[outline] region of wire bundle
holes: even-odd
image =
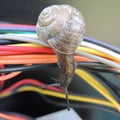
[[[11,80],[15,78],[14,77],[19,75],[20,74],[25,71],[29,71],[38,70],[47,67],[57,67],[57,59],[53,51],[49,46],[38,39],[35,32],[35,26],[31,25],[9,24],[0,24],[0,91],[1,89],[0,95],[0,99],[11,95],[17,93],[28,91],[32,91],[37,92],[46,96],[50,96],[62,99],[66,99],[62,89],[52,86],[45,86],[47,85],[39,80],[38,80],[30,78],[23,79],[15,83],[11,86],[3,90],[4,86],[4,82],[7,80]],[[103,42],[88,37],[84,37],[84,39],[80,44],[80,46],[76,49],[74,57],[78,67],[75,72],[78,76],[103,96],[104,96],[105,99],[95,98],[88,96],[82,96],[79,94],[77,95],[71,91],[69,98],[71,101],[75,101],[96,104],[106,106],[117,110],[120,111],[120,105],[118,101],[109,91],[108,88],[112,90],[114,94],[118,95],[118,90],[119,92],[120,88],[116,89],[117,87],[108,80],[107,80],[99,73],[104,72],[106,72],[115,74],[119,75],[120,64],[120,49],[118,48]],[[104,84],[100,83],[98,79],[104,80]]]

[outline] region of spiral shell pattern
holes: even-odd
[[[53,48],[57,51],[62,53],[65,54],[70,54],[74,53],[74,52],[76,48],[83,38],[83,37],[85,30],[85,24],[84,19],[80,11],[79,11],[71,6],[67,5],[53,5],[44,9],[43,10],[39,16],[38,19],[36,27],[36,31],[38,36],[40,40],[42,40],[47,43]]]

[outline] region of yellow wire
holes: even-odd
[[[112,61],[120,62],[120,60],[110,56],[110,55],[107,54],[96,50],[94,49],[89,48],[80,46],[76,49],[78,50],[90,53],[91,54],[92,54],[103,57],[109,59],[114,60]],[[38,44],[30,43],[22,43],[20,44],[11,44],[8,46],[19,46],[32,47],[46,47]]]
[[[120,60],[109,55],[105,53],[98,51],[97,50],[85,47],[81,47],[81,46],[77,48],[77,50],[87,52],[91,54],[92,54],[103,57],[109,59],[114,60],[112,61],[120,62]]]
[[[2,94],[0,94],[0,98],[6,97],[12,94],[11,90],[10,92],[6,92]]]
[[[46,95],[55,97],[59,98],[66,99],[66,97],[64,93],[60,93],[56,92],[43,89],[33,86],[25,86],[21,88],[19,88],[17,92],[21,92],[30,91],[38,92],[38,93]],[[111,102],[104,100],[93,98],[80,96],[74,95],[69,94],[69,99],[75,101],[84,102],[96,104],[103,105],[110,107],[115,108],[114,104],[111,103]]]
[[[113,98],[111,93],[110,95],[110,92],[96,80],[86,72],[84,70],[76,69],[75,73],[79,76],[84,80],[96,90],[100,93],[113,104],[115,105],[118,110],[119,112],[120,110],[120,105],[114,98],[114,96]]]
[[[38,44],[30,43],[20,43],[18,44],[10,44],[7,46],[19,46],[32,47],[45,47],[43,46]]]
[[[105,100],[94,98],[87,97],[75,95],[69,94],[69,99],[75,101],[83,102],[96,104],[103,105],[109,107],[116,108],[116,106],[110,102]],[[33,86],[25,86],[23,87],[18,89],[17,92],[17,93],[22,92],[28,91],[32,91],[42,94],[55,97],[59,98],[66,99],[66,97],[64,93],[60,93],[53,91],[51,91],[43,89]],[[3,98],[8,96],[12,94],[12,92],[8,92],[8,93],[1,94],[0,97],[1,98]]]

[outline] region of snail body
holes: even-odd
[[[58,62],[58,64],[61,69],[61,73],[57,80],[55,81],[58,83],[60,83],[60,87],[66,90],[64,91],[67,93],[67,88],[70,83],[74,73],[76,67],[73,54],[74,54],[75,50],[81,41],[82,41],[85,30],[85,25],[84,20],[82,14],[78,10],[71,6],[67,5],[53,5],[44,9],[43,10],[39,16],[38,19],[36,27],[36,31],[39,39],[47,43],[54,51],[57,56]],[[68,97],[66,93],[66,98],[68,98]]]

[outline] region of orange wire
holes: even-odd
[[[45,54],[47,55],[35,54],[27,54],[25,55],[10,55],[4,56],[0,56],[0,60],[5,59],[24,59],[37,58],[46,59],[51,58],[55,58],[57,56],[53,55],[49,55]]]
[[[0,81],[5,81],[18,75],[23,71],[19,71],[17,72],[13,72],[4,76],[0,76]]]
[[[44,54],[46,55],[36,54],[32,54],[28,55],[18,55],[4,56],[0,56],[0,64],[39,64],[42,63],[40,64],[49,63],[56,63],[57,61],[56,55],[48,55]],[[85,57],[77,56],[75,55],[74,57],[76,62],[81,62],[79,61],[85,62],[89,62],[87,61],[91,62],[95,62],[95,60],[89,59]]]
[[[9,120],[27,120],[18,116],[7,115],[2,113],[0,113],[0,118],[6,119]]]

